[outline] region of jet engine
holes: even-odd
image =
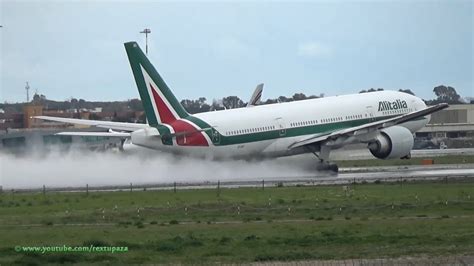
[[[368,147],[373,156],[380,159],[387,159],[409,157],[409,156],[414,144],[414,139],[412,133],[407,128],[400,126],[393,126],[381,130],[379,134],[376,136],[374,141],[371,141],[368,145]]]

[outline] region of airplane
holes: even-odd
[[[185,110],[136,42],[128,42],[124,45],[147,118],[147,124],[130,123],[38,116],[34,118],[52,121],[93,126],[101,128],[107,128],[110,132],[62,132],[58,135],[91,136],[104,136],[124,138],[130,138],[132,143],[139,146],[180,155],[196,156],[214,159],[271,158],[296,155],[306,153],[313,153],[317,158],[317,169],[337,172],[339,167],[329,161],[330,151],[350,144],[365,143],[373,156],[379,159],[402,158],[410,159],[414,141],[413,134],[429,122],[430,114],[448,107],[446,103],[427,107],[422,99],[406,93],[394,91],[383,91],[327,97],[291,102],[252,106],[252,108],[241,108],[190,114]]]
[[[263,88],[264,84],[262,83],[260,84],[258,84],[253,93],[249,101],[246,106],[247,107],[251,107],[256,105],[260,102],[263,90]]]

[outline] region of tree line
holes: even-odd
[[[111,102],[99,101],[87,101],[83,99],[70,98],[69,100],[61,101],[48,100],[45,95],[39,94],[35,94],[31,102],[35,104],[42,104],[46,109],[53,110],[75,110],[78,112],[83,109],[93,109],[97,107],[101,107],[103,112],[115,113],[120,112],[140,112],[144,110],[140,99],[132,99],[125,101],[115,101]],[[184,99],[180,102],[188,112],[193,114],[217,110],[241,108],[248,104],[237,96],[228,96],[221,99],[214,99],[210,104],[204,96],[194,100],[190,99]],[[429,100],[425,100],[426,104],[431,105],[443,102],[450,104],[461,104],[465,103],[453,87],[449,86],[441,85],[432,89],[437,98]],[[259,105],[273,104],[278,103],[297,101],[324,97],[324,94],[316,95],[307,95],[303,93],[296,93],[289,97],[283,96],[267,99],[259,103]],[[24,103],[0,103],[0,107],[6,112],[22,112],[22,107]],[[362,90],[358,93],[367,93],[379,91],[383,91],[383,88],[372,88],[367,90]],[[413,95],[416,95],[409,89],[399,89],[399,91]]]

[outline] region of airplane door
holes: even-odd
[[[373,109],[373,107],[371,106],[366,106],[366,118],[369,119],[370,123],[371,121],[375,121],[375,115]]]
[[[220,142],[220,135],[218,131],[213,127],[212,130],[212,142],[215,144],[219,144]]]
[[[413,111],[418,111],[418,108],[416,107],[418,107],[415,100],[412,100],[411,103],[412,108],[413,106]]]
[[[282,137],[286,136],[286,128],[283,118],[282,119],[281,117],[276,119],[276,126],[279,131],[279,136]]]

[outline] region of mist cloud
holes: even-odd
[[[224,181],[234,181],[270,179],[281,177],[297,177],[314,175],[314,171],[310,171],[314,158],[287,158],[262,161],[214,161],[185,157],[180,157],[155,151],[145,151],[131,153],[93,152],[65,152],[36,153],[26,156],[17,156],[0,153],[1,179],[3,189],[41,188],[44,184],[48,187],[83,187],[87,185],[92,186],[107,186],[135,184],[184,183],[198,183]]]

